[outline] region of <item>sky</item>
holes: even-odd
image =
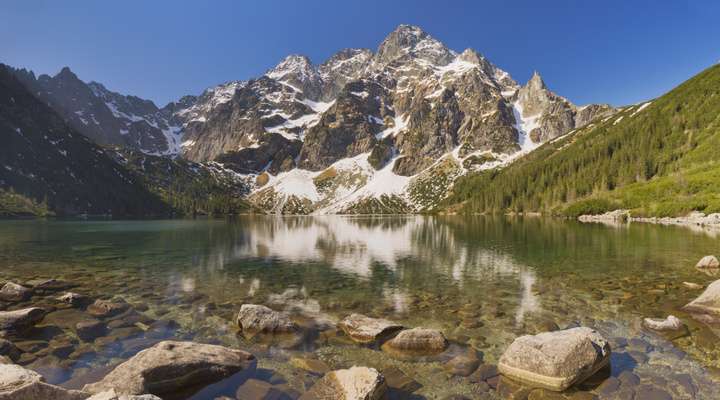
[[[563,0],[465,1],[385,0],[339,1],[311,0],[283,1],[183,1],[3,0],[0,4],[0,62],[52,75],[67,65],[83,80],[100,82],[113,91],[151,99],[161,106],[186,94],[199,94],[206,88],[230,80],[256,78],[291,53],[305,54],[315,63],[320,63],[339,50],[349,46],[376,49],[385,36],[401,23],[417,25],[455,51],[473,47],[522,84],[537,70],[552,90],[577,104],[604,103],[619,105],[635,103],[661,95],[688,78],[720,60],[720,2],[712,0],[598,1]]]

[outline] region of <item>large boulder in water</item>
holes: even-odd
[[[241,331],[251,333],[286,333],[298,330],[298,326],[291,320],[287,314],[275,311],[263,305],[243,304],[238,314],[236,321]]]
[[[691,312],[703,314],[709,314],[717,316],[720,316],[720,280],[716,280],[708,286],[702,294],[694,300],[683,307],[684,310]]]
[[[342,320],[338,325],[353,341],[360,343],[372,343],[382,339],[402,329],[403,326],[392,321],[384,319],[373,318],[360,314],[353,313]]]
[[[149,393],[162,397],[180,391],[186,391],[193,388],[199,389],[242,371],[254,371],[257,363],[254,356],[246,352],[221,346],[175,341],[163,341],[152,347],[142,351],[117,367],[99,382],[87,385],[82,389],[91,393],[98,393],[113,389],[119,394],[137,395]]]
[[[25,331],[32,327],[43,319],[46,311],[41,308],[34,307],[19,310],[0,312],[0,337],[10,334],[17,334]]]
[[[720,268],[720,261],[713,255],[709,255],[704,257],[696,264],[696,268],[705,269],[711,269]]]
[[[0,290],[0,300],[4,301],[13,302],[23,301],[29,299],[32,294],[32,290],[18,284],[11,282],[7,282]]]
[[[389,341],[383,345],[383,350],[392,354],[403,355],[428,355],[440,353],[444,351],[448,344],[446,339],[441,332],[433,329],[419,328],[415,328],[402,331]]]
[[[334,400],[338,399],[349,400],[377,400],[382,399],[387,389],[387,387],[384,377],[376,370],[372,368],[354,366],[349,369],[337,370],[328,373],[312,386],[310,390],[300,397],[300,400]]]
[[[610,357],[611,350],[607,340],[595,330],[584,327],[570,329],[523,336],[516,338],[501,357],[498,366],[500,372],[505,376],[533,387],[538,387],[556,391],[561,391],[586,379],[608,364]]]
[[[78,391],[69,390],[45,383],[42,376],[38,373],[13,364],[0,364],[0,400],[43,400],[47,399],[58,400],[85,400],[89,394]]]

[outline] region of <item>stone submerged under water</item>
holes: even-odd
[[[395,355],[430,355],[443,352],[447,347],[447,340],[441,332],[433,329],[421,328],[414,328],[402,331],[383,345],[383,350]]]
[[[562,391],[575,384],[581,382],[608,364],[610,357],[611,350],[607,340],[595,330],[584,327],[580,327],[558,331],[517,337],[501,357],[498,366],[499,370],[503,375],[532,387],[537,387],[557,391]]]
[[[354,313],[343,319],[338,325],[353,341],[360,343],[373,343],[382,339],[402,329],[403,326],[392,321],[384,319],[374,318],[368,317],[364,315]]]
[[[678,318],[670,314],[666,319],[643,318],[643,324],[646,328],[658,331],[671,331],[678,330],[682,329],[683,325],[682,321]]]
[[[209,345],[190,342],[164,341],[148,349],[142,351],[117,367],[99,382],[87,385],[82,390],[92,393],[100,393],[111,389],[121,394],[139,395],[149,393],[161,396],[194,387],[201,388],[242,371],[254,371],[257,363],[255,357],[247,352],[216,345]]]
[[[247,304],[243,304],[237,316],[236,321],[241,331],[251,333],[289,333],[298,330],[298,326],[291,320],[287,314],[275,311],[263,305]]]
[[[372,368],[354,366],[348,369],[338,370],[330,372],[313,385],[310,390],[301,396],[299,400],[335,400],[339,399],[348,400],[380,400],[385,394],[387,387],[384,377],[376,370]]]

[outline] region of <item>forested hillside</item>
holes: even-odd
[[[720,66],[716,65],[702,72],[655,101],[624,108],[612,117],[601,119],[558,140],[550,142],[502,170],[492,170],[463,177],[456,184],[446,206],[461,204],[464,211],[472,213],[536,211],[572,215],[599,213],[618,208],[631,209],[634,215],[657,216],[678,216],[694,210],[708,213],[720,211],[720,90]]]

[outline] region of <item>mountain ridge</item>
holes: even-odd
[[[457,53],[415,25],[400,25],[379,44],[376,50],[344,48],[317,65],[304,55],[290,54],[260,77],[242,81],[230,81],[207,89],[198,96],[189,95],[160,108],[150,101],[113,92],[96,82],[84,83],[66,67],[53,77],[17,71],[29,88],[66,118],[72,127],[104,146],[127,147],[153,155],[184,158],[192,162],[218,162],[252,182],[249,199],[270,213],[356,212],[371,205],[373,210],[392,212],[419,212],[433,209],[447,195],[455,179],[469,172],[502,166],[597,117],[615,112],[608,104],[579,107],[550,91],[537,73],[526,85],[519,85],[511,76],[471,48]],[[429,189],[433,174],[443,175],[441,179]],[[322,187],[317,186],[316,178],[322,178]]]

